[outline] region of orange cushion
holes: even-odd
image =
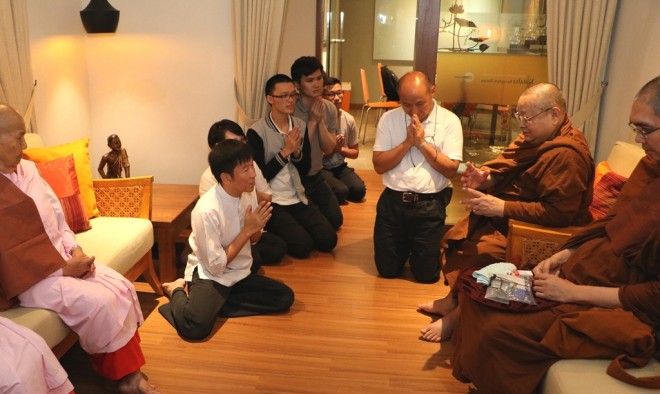
[[[41,176],[46,180],[57,196],[62,206],[66,222],[74,233],[89,230],[91,226],[84,210],[80,193],[74,162],[73,155],[68,156],[36,164]]]
[[[623,186],[628,178],[611,171],[602,176],[598,182],[594,187],[593,198],[592,202],[589,208],[594,220],[604,217],[615,202]]]
[[[603,161],[597,164],[595,171],[595,176],[593,186],[596,187],[600,180],[605,174],[610,172],[612,171],[609,165],[606,161]]]
[[[84,138],[66,144],[43,148],[31,148],[23,151],[23,158],[39,163],[49,161],[58,158],[65,157],[72,154],[74,160],[76,173],[81,197],[87,219],[97,216],[99,213],[92,183],[92,176],[89,152],[89,138]]]

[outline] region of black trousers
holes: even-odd
[[[212,280],[200,279],[196,269],[193,274],[192,281],[188,283],[188,297],[182,289],[178,289],[173,292],[170,302],[160,307],[159,312],[176,328],[179,335],[185,338],[197,340],[205,338],[211,333],[218,316],[225,317],[240,317],[287,311],[294,302],[294,294],[291,288],[280,282],[264,276],[252,274],[230,287],[222,285]]]
[[[251,250],[253,261],[251,270],[254,274],[259,270],[262,265],[273,265],[279,263],[286,253],[287,251],[287,244],[283,239],[270,232],[264,232],[257,243],[251,246]]]
[[[271,218],[266,225],[266,229],[284,240],[287,245],[287,253],[291,256],[297,258],[305,258],[315,249],[322,252],[329,252],[337,245],[337,235],[335,230],[324,215],[320,211],[317,206],[311,204],[307,205],[300,203],[291,205],[285,206],[284,205],[272,204],[273,209]]]
[[[324,215],[335,230],[339,229],[343,223],[343,215],[338,200],[330,187],[321,174],[321,171],[315,175],[302,177],[302,183],[305,189],[305,193],[310,203],[316,205],[322,214]]]
[[[345,203],[347,200],[353,202],[362,202],[366,194],[366,187],[363,181],[355,172],[353,168],[348,167],[347,163],[343,163],[342,165],[331,169],[322,169],[321,173],[335,195],[340,204]]]
[[[380,276],[387,278],[394,278],[400,275],[407,260],[409,260],[411,271],[418,282],[433,283],[439,279],[440,269],[440,242],[443,235],[443,228],[446,216],[446,207],[451,199],[452,189],[447,188],[430,198],[416,202],[404,202],[400,193],[387,189],[383,191],[377,204],[377,213],[374,230],[374,239],[375,261]]]

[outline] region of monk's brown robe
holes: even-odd
[[[4,176],[0,174],[0,311],[19,305],[15,297],[66,264],[51,242],[45,230],[34,201]]]
[[[495,186],[486,192],[505,201],[504,217],[486,217],[471,213],[465,216],[446,233],[442,240],[443,258],[443,273],[453,287],[457,273],[469,267],[483,266],[504,260],[509,218],[552,227],[563,227],[573,225],[585,225],[591,221],[591,215],[588,210],[592,197],[592,187],[595,168],[587,143],[582,133],[572,126],[570,118],[566,116],[561,126],[553,137],[536,147],[526,143],[521,134],[498,158],[483,164],[482,169],[489,168],[492,176],[497,182]]]
[[[561,302],[541,312],[523,313],[499,310],[473,300],[460,291],[461,315],[452,339],[455,348],[453,358],[453,374],[459,380],[474,383],[480,394],[497,393],[530,393],[534,391],[551,365],[562,358],[613,358],[626,352],[637,365],[644,365],[654,351],[658,358],[657,342],[653,337],[660,327],[660,225],[660,165],[647,156],[638,165],[625,185],[616,203],[606,217],[591,224],[569,240],[565,247],[577,248],[561,269],[561,276],[577,284],[618,288],[623,309],[605,309]],[[594,342],[593,338],[607,336],[605,347]],[[642,332],[644,340],[632,341],[631,335]]]

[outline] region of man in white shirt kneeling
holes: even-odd
[[[251,274],[252,258],[250,244],[258,240],[266,223],[270,219],[272,209],[269,202],[258,203],[255,188],[255,174],[250,146],[235,140],[227,140],[214,147],[209,155],[209,164],[218,184],[201,196],[191,214],[192,233],[189,238],[192,252],[189,256],[184,278],[163,285],[164,291],[170,298],[170,303],[160,307],[159,311],[177,330],[182,337],[189,339],[203,339],[211,333],[217,316],[236,317],[287,311],[294,301],[293,291],[283,283],[260,275]]]

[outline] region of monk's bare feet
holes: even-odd
[[[162,283],[162,287],[165,294],[168,298],[172,295],[173,291],[178,288],[183,288],[185,292],[186,281],[182,278],[179,278],[172,282],[168,282]]]
[[[431,314],[435,314],[443,316],[448,314],[455,309],[458,303],[457,298],[456,300],[451,293],[444,298],[424,303],[417,304],[418,309]]]
[[[431,342],[439,342],[449,340],[453,333],[459,314],[460,308],[456,308],[441,319],[439,319],[426,327],[420,330],[421,335],[421,339]]]
[[[140,370],[130,374],[119,380],[118,385],[118,389],[120,393],[125,394],[159,394],[155,386],[150,384],[147,380],[144,374],[142,374]]]

